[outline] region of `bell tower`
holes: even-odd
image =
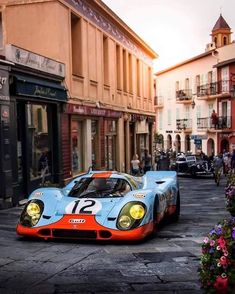
[[[212,39],[212,43],[214,43],[216,48],[221,47],[226,45],[231,44],[231,33],[232,35],[231,29],[223,17],[221,13],[217,21],[212,30],[212,35],[211,33]]]

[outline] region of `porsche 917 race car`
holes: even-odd
[[[155,231],[158,225],[163,218],[169,218],[174,221],[177,221],[180,213],[180,195],[176,171],[150,171],[141,177],[136,177],[123,173],[111,171],[89,171],[77,177],[62,189],[56,188],[40,188],[31,193],[21,215],[16,230],[19,235],[44,238],[44,240],[58,238],[108,240],[140,240]]]

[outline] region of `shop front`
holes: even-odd
[[[12,177],[11,156],[11,152],[10,145],[11,147],[10,134],[10,108],[9,85],[9,67],[2,65],[3,61],[0,64],[0,184],[0,208],[4,208],[12,205],[11,204],[13,194],[12,185]]]
[[[76,177],[80,173],[86,171],[90,167],[96,170],[112,170],[116,169],[117,163],[117,135],[118,137],[117,126],[118,120],[121,116],[121,112],[93,107],[74,104],[67,104],[63,115],[64,125],[65,126],[62,143],[64,168],[65,180],[71,178]]]
[[[63,176],[61,172],[61,146],[60,141],[61,127],[60,118],[63,107],[63,104],[67,103],[67,92],[62,83],[64,76],[64,65],[58,62],[25,50],[12,46],[6,57],[16,64],[11,66],[9,75],[10,81],[9,89],[10,93],[10,111],[11,153],[12,183],[13,193],[12,204],[15,205],[22,199],[27,198],[30,193],[38,187],[50,184],[60,185]]]

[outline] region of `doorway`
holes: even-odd
[[[53,116],[51,107],[46,104],[40,104],[21,101],[18,101],[16,105],[17,128],[16,139],[17,139],[16,146],[17,159],[16,166],[16,175],[19,188],[19,193],[24,196],[29,194],[41,185],[44,185],[46,181],[51,181],[53,172],[52,133],[52,126],[51,121]]]

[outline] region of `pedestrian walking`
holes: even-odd
[[[231,168],[234,172],[235,170],[235,150],[234,148],[231,158]]]
[[[148,151],[148,149],[145,149],[144,151],[144,155],[142,159],[144,173],[146,173],[146,172],[151,170],[152,164],[152,158]]]
[[[217,185],[218,186],[219,186],[220,180],[223,170],[223,156],[221,152],[220,154],[219,154],[215,157],[213,161],[214,171],[214,178]]]
[[[131,171],[132,175],[136,176],[140,174],[140,161],[138,155],[139,154],[135,154],[133,157],[133,159],[131,161]]]

